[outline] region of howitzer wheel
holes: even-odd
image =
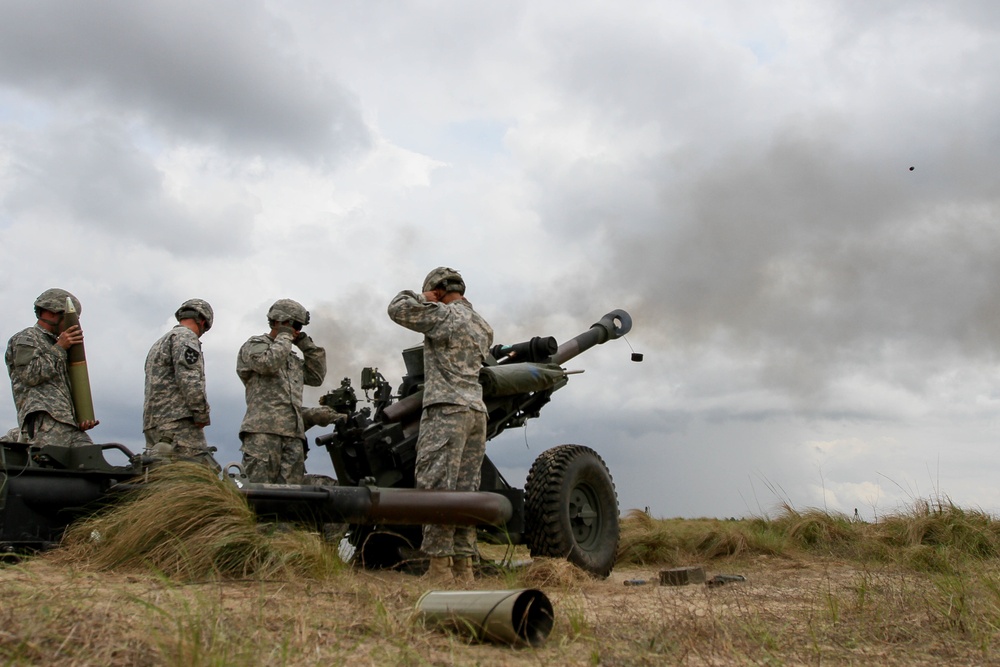
[[[601,457],[589,447],[574,445],[561,445],[543,452],[534,462],[527,477],[525,493],[526,542],[533,557],[563,557],[591,574],[602,578],[608,576],[614,566],[619,540],[618,502],[612,477]]]

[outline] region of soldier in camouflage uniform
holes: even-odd
[[[237,372],[245,387],[247,410],[240,429],[244,470],[251,482],[304,484],[305,430],[314,425],[324,426],[343,416],[328,407],[302,408],[303,385],[320,386],[326,375],[326,351],[300,330],[310,322],[309,314],[301,304],[290,299],[280,299],[271,306],[267,315],[271,330],[266,334],[251,337],[240,349],[237,361]],[[304,358],[297,356],[294,346],[300,350]]]
[[[92,444],[92,439],[84,432],[99,424],[97,420],[78,422],[73,403],[68,371],[67,352],[72,346],[83,342],[83,332],[77,324],[62,331],[62,325],[67,299],[71,300],[77,312],[82,314],[82,306],[77,298],[65,290],[54,288],[44,291],[34,302],[36,324],[16,334],[9,340],[4,357],[10,378],[22,441],[41,446],[48,445],[76,446]]]
[[[200,337],[211,328],[215,316],[210,305],[202,299],[190,299],[182,304],[175,314],[178,324],[158,340],[150,349],[145,362],[145,384],[143,414],[143,428],[147,449],[156,456],[176,456],[195,459],[215,469],[219,468],[209,449],[203,429],[210,424],[210,408],[206,395],[204,365]]]
[[[392,320],[407,328],[424,334],[423,350],[425,382],[422,414],[417,445],[416,484],[418,488],[475,491],[479,489],[481,465],[485,452],[487,415],[478,378],[493,341],[493,330],[464,297],[466,286],[459,272],[444,266],[430,272],[424,282],[421,295],[404,289],[388,305],[388,314]],[[466,585],[473,581],[472,558],[476,552],[476,528],[471,526],[424,525],[421,549],[430,557],[429,576],[436,584],[454,580]]]

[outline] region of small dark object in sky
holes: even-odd
[[[641,362],[643,359],[643,354],[641,353],[637,353],[633,352],[631,355],[631,361],[636,362]]]
[[[909,171],[914,171],[915,167],[914,166],[910,166],[909,169]]]

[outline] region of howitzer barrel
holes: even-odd
[[[509,522],[513,515],[513,506],[508,498],[497,493],[415,489],[390,489],[366,487],[283,485],[255,484],[243,484],[240,490],[257,514],[280,519],[299,519],[307,517],[324,522],[369,524],[374,523],[409,525],[435,524],[454,525],[499,525]]]
[[[617,309],[606,314],[587,331],[560,345],[546,363],[559,365],[596,345],[605,343],[609,340],[614,340],[628,333],[632,326],[632,318],[625,310]],[[385,421],[392,422],[402,421],[420,412],[423,398],[423,390],[410,395],[385,408],[382,413]],[[548,345],[553,339],[539,339],[540,344]],[[496,368],[514,368],[517,364],[510,365]],[[490,381],[484,384],[484,389],[490,389]],[[532,390],[544,388],[540,386]]]
[[[624,310],[617,309],[610,312],[605,315],[587,331],[560,345],[548,362],[560,365],[596,345],[605,343],[609,340],[614,340],[626,334],[631,330],[632,322],[630,315]]]

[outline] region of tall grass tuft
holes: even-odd
[[[200,580],[208,577],[235,578],[301,574],[316,577],[331,575],[342,566],[334,548],[324,543],[318,535],[295,530],[268,535],[259,530],[254,514],[236,488],[220,479],[206,466],[179,461],[150,471],[148,482],[121,502],[100,514],[71,526],[65,535],[62,547],[49,555],[55,560],[75,564],[83,563],[102,570],[158,571],[172,578],[183,580]]]
[[[621,525],[621,539],[618,552],[618,563],[640,565],[675,565],[730,556],[757,554],[780,555],[786,550],[785,537],[774,530],[768,521],[726,521],[714,519],[653,519],[640,510],[630,510]]]
[[[776,519],[755,518],[724,521],[709,519],[654,519],[634,509],[623,519],[619,563],[638,565],[667,565],[745,555],[764,554],[794,557],[799,554],[845,558],[867,562],[893,562],[912,570],[939,573],[953,573],[965,563],[1000,558],[1000,521],[983,511],[959,508],[946,498],[928,500],[919,499],[898,513],[882,516],[878,524],[853,521],[844,514],[816,509],[797,510],[788,504],[783,504]]]
[[[788,504],[782,504],[781,514],[773,523],[775,528],[787,536],[792,543],[802,547],[836,550],[840,546],[854,543],[859,538],[861,524],[852,523],[846,515],[834,512],[829,512],[813,508],[800,512]]]
[[[883,538],[891,544],[898,546],[914,546],[949,547],[971,556],[990,558],[1000,555],[1000,524],[988,514],[980,510],[968,510],[958,507],[948,498],[929,500],[919,500],[906,512],[886,518],[883,522]]]

